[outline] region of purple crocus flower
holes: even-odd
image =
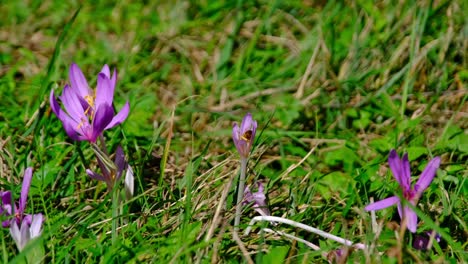
[[[109,192],[113,188],[115,184],[121,177],[124,170],[126,171],[125,179],[125,183],[126,193],[128,199],[133,196],[134,183],[133,172],[131,168],[128,164],[125,158],[124,152],[119,145],[116,150],[114,164],[110,169],[103,160],[100,160],[104,158],[98,155],[98,163],[102,174],[99,174],[89,169],[86,170],[87,174],[92,178],[100,181],[104,181],[107,185]]]
[[[413,188],[411,185],[410,172],[410,165],[407,152],[401,160],[396,151],[392,150],[389,156],[389,165],[393,175],[399,184],[402,190],[402,196],[414,206],[422,195],[423,191],[429,186],[433,179],[440,164],[440,158],[436,157],[429,162],[416,183]],[[416,214],[410,207],[406,206],[402,209],[402,204],[398,196],[393,196],[383,200],[370,204],[365,207],[365,211],[371,211],[383,209],[398,203],[398,212],[401,219],[406,219],[407,229],[414,233],[416,232],[418,219]]]
[[[71,85],[65,85],[62,95],[59,98],[65,110],[62,110],[54,94],[54,89],[50,94],[50,102],[52,110],[61,121],[68,136],[74,140],[85,140],[94,143],[99,136],[106,130],[112,128],[121,123],[127,118],[129,111],[129,106],[128,101],[116,116],[112,105],[117,77],[116,69],[111,77],[109,67],[105,64],[97,78],[97,87],[95,91],[90,88],[80,68],[74,63],[70,66],[69,76]]]
[[[14,240],[17,246],[20,251],[24,248],[29,241],[35,238],[40,236],[42,231],[41,230],[43,219],[43,214],[35,214],[33,215],[29,215],[31,220],[27,221],[23,220],[20,226],[15,222],[12,222],[10,228],[10,233]]]
[[[43,218],[42,214],[29,215],[24,213],[26,207],[27,199],[32,179],[32,168],[30,167],[25,170],[19,202],[18,207],[12,200],[12,196],[10,191],[0,192],[0,195],[2,199],[2,205],[0,208],[0,214],[14,217],[2,222],[2,227],[10,227],[10,232],[17,245],[18,249],[22,250],[29,240],[39,236],[41,233]]]
[[[233,126],[233,131],[232,135],[234,143],[242,159],[243,158],[248,158],[255,136],[257,127],[257,122],[253,119],[251,114],[247,113],[244,117],[240,126],[240,128],[236,122]]]
[[[267,199],[264,193],[264,188],[262,183],[257,181],[258,191],[254,193],[253,194],[248,186],[246,186],[244,192],[244,199],[243,204],[245,205],[253,203],[252,208],[260,214],[260,215],[267,216],[271,215],[267,205],[266,199]]]

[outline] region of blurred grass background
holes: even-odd
[[[19,191],[22,172],[27,165],[36,168],[29,204],[34,212],[44,212],[47,216],[42,241],[47,249],[46,262],[242,262],[244,257],[230,233],[235,187],[231,188],[222,214],[223,220],[210,239],[205,240],[222,192],[238,172],[238,157],[231,140],[231,126],[250,110],[259,124],[259,136],[249,167],[248,184],[260,180],[266,182],[272,214],[302,222],[355,241],[373,242],[370,217],[362,210],[372,196],[377,200],[394,194],[398,188],[388,170],[387,155],[391,148],[409,152],[413,176],[419,175],[429,158],[442,156],[442,168],[420,202],[420,208],[434,223],[421,223],[419,230],[431,230],[437,224],[454,239],[436,250],[424,253],[405,247],[405,261],[466,260],[468,233],[467,193],[468,114],[467,85],[467,1],[139,1],[85,1],[5,1],[0,4],[0,88],[2,99],[0,106],[0,189]],[[121,229],[119,245],[110,246],[108,203],[104,184],[89,180],[84,168],[97,165],[87,143],[74,143],[67,138],[59,121],[50,111],[47,99],[51,89],[61,89],[68,80],[68,67],[73,62],[79,64],[92,87],[104,63],[119,71],[114,105],[118,109],[129,99],[132,111],[123,126],[105,133],[113,149],[122,144],[137,175],[137,193],[127,215],[132,220]],[[277,236],[252,235],[241,239],[257,263],[301,263],[325,261],[321,253]],[[389,223],[399,223],[396,207],[376,213],[384,227],[376,250],[389,253],[395,245],[395,235]],[[395,256],[354,252],[349,259],[393,263]],[[3,233],[3,261],[19,260],[6,228]],[[339,246],[299,230],[287,229],[292,233],[319,244],[326,252]],[[255,212],[247,209],[242,222],[246,225]],[[166,164],[160,164],[164,150],[170,154]],[[164,149],[168,136],[172,136],[169,149]],[[300,162],[316,146],[311,156]]]

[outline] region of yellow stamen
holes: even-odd
[[[77,129],[81,129],[81,127],[85,124],[83,123],[87,121],[83,118],[82,118],[80,123],[78,124]]]
[[[96,92],[94,89],[93,94],[94,95],[88,95],[84,96],[84,98],[87,102],[89,106],[88,107],[85,111],[85,115],[88,115],[93,116],[94,114],[94,112],[92,111],[95,105]]]

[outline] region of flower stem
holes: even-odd
[[[112,231],[111,229],[112,237],[112,245],[116,245],[115,244],[117,240],[117,230],[118,222],[119,198],[119,193],[118,188],[113,188],[112,191]]]
[[[241,165],[239,182],[238,187],[238,191],[236,208],[234,226],[234,230],[237,231],[239,230],[239,226],[242,213],[242,203],[244,194],[245,182],[246,173],[247,167],[247,158],[241,157]]]
[[[97,144],[92,143],[91,145],[94,152],[99,160],[100,160],[107,170],[115,171],[117,169],[114,163],[111,159],[107,153],[107,149],[104,153],[102,150]],[[101,169],[103,169],[102,166]]]
[[[101,135],[97,138],[99,138],[99,141],[101,145],[100,148],[104,154],[107,154],[105,155],[109,156],[107,149],[107,148],[103,135]]]
[[[397,254],[398,259],[398,263],[401,264],[403,263],[403,243],[404,237],[407,227],[407,218],[405,214],[403,209],[403,217],[401,223],[400,229],[398,235],[397,240],[398,256]]]

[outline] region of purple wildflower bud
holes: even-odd
[[[403,194],[403,197],[414,206],[422,195],[423,191],[429,186],[433,179],[440,164],[440,157],[436,157],[429,162],[416,183],[413,188],[411,185],[410,166],[407,153],[406,153],[401,160],[395,150],[391,150],[389,157],[389,165],[393,175],[399,184]],[[399,197],[397,196],[393,196],[371,204],[370,204],[365,207],[365,211],[371,211],[383,209],[398,203],[397,209],[401,219],[406,219],[407,227],[412,233],[416,233],[418,219],[416,213],[408,206],[403,207]]]
[[[233,140],[238,152],[242,158],[248,158],[255,137],[257,126],[257,122],[253,119],[251,114],[247,113],[244,117],[240,126],[240,128],[237,123],[234,123],[232,133]]]
[[[254,193],[253,194],[248,186],[246,186],[244,192],[244,199],[243,203],[244,205],[251,204],[255,211],[257,211],[260,215],[267,216],[271,215],[267,205],[266,197],[264,193],[264,188],[262,183],[258,182],[257,181],[258,191]]]
[[[420,234],[415,235],[413,242],[413,248],[424,251],[429,249],[429,245],[430,239],[432,235],[432,232],[428,231],[425,232]],[[435,242],[439,243],[441,242],[441,238],[440,234],[436,233],[434,235],[434,241],[437,241]]]
[[[13,215],[13,211],[12,196],[10,191],[4,191],[6,192],[0,191],[0,194],[2,202],[0,209],[0,215],[4,215],[9,216]],[[2,227],[7,228],[5,227],[9,227],[10,223],[10,220],[6,220],[2,222]]]
[[[347,263],[348,257],[350,254],[352,250],[352,248],[347,248],[343,247],[335,250],[330,251],[326,256],[329,263]]]
[[[65,110],[61,108],[52,90],[50,94],[50,102],[52,110],[61,121],[66,132],[71,139],[80,141],[85,140],[94,143],[99,136],[102,135],[103,131],[112,128],[121,123],[127,118],[129,111],[129,106],[128,101],[124,106],[116,115],[112,106],[113,102],[114,92],[117,78],[117,74],[115,70],[111,77],[109,68],[106,64],[98,75],[97,83],[97,87],[95,91],[89,88],[88,84],[82,72],[78,66],[73,63],[70,68],[69,76],[71,85],[65,85],[62,95],[59,98]]]
[[[89,169],[86,170],[87,174],[92,178],[100,181],[104,181],[107,185],[109,192],[113,188],[115,184],[121,177],[123,172],[126,171],[124,183],[125,183],[125,186],[127,198],[133,196],[134,183],[133,171],[129,165],[125,158],[125,154],[119,145],[116,150],[115,156],[114,163],[112,167],[106,166],[107,163],[103,161],[100,155],[97,155],[98,159],[98,163],[101,170],[101,175]]]

